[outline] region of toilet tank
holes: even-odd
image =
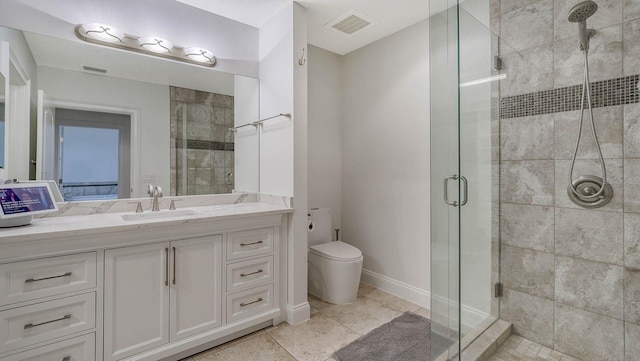
[[[308,245],[311,246],[332,241],[332,225],[331,208],[312,208],[308,210]]]

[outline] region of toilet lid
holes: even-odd
[[[359,259],[362,255],[361,251],[357,248],[343,242],[339,241],[335,241],[316,245],[310,247],[310,251],[320,256],[321,256],[337,260],[354,260]]]

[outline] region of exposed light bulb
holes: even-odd
[[[104,42],[115,43],[121,42],[124,37],[124,34],[115,28],[106,24],[94,23],[88,24],[82,24],[79,29],[81,34],[88,37]]]
[[[171,50],[173,47],[172,43],[165,39],[160,38],[156,37],[149,37],[147,38],[143,38],[139,40],[141,46],[150,51],[157,53],[171,53]]]

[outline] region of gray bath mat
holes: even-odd
[[[404,314],[362,336],[356,340],[337,351],[332,358],[338,361],[430,361],[431,343],[435,347],[445,349],[449,343],[445,338],[434,334],[432,339],[430,335],[430,320],[411,312],[405,312]]]

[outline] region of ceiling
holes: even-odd
[[[427,18],[429,14],[429,1],[425,0],[298,0],[297,2],[307,8],[308,16],[308,43],[342,55],[343,55],[387,36]],[[274,15],[293,0],[175,0],[258,28],[264,25]],[[361,14],[375,20],[373,24],[351,35],[346,35],[325,26],[337,18],[353,9]]]

